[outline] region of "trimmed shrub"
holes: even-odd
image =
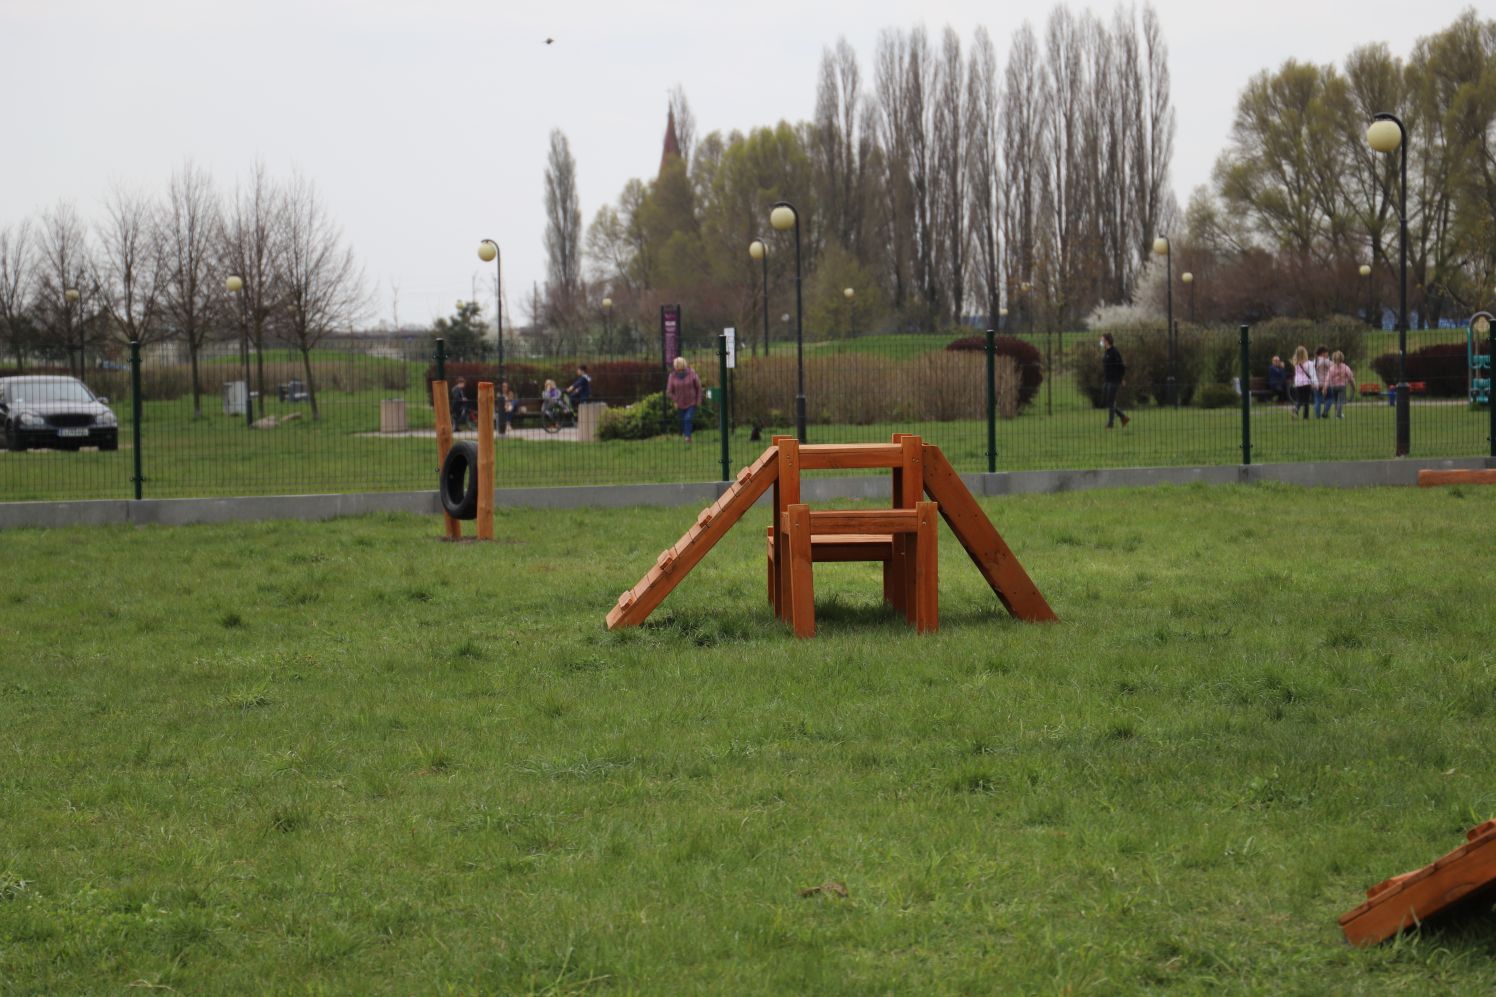
[[[1304,319],[1276,318],[1251,327],[1249,357],[1253,376],[1265,376],[1273,355],[1279,355],[1286,365],[1291,365],[1293,352],[1299,344],[1305,346],[1312,358],[1318,346],[1325,346],[1333,353],[1338,350],[1344,353],[1348,365],[1355,369],[1366,361],[1368,328],[1361,321],[1343,316],[1336,316],[1326,321],[1316,322]],[[1239,358],[1230,361],[1230,376],[1238,375]],[[1217,370],[1217,380],[1229,380],[1229,376],[1223,379]]]
[[[1008,357],[1013,360],[1014,368],[1018,373],[1020,385],[1016,403],[1020,408],[1031,403],[1038,393],[1045,376],[1042,353],[1037,347],[1013,336],[995,336],[994,341],[994,352],[997,357]],[[962,336],[946,345],[946,351],[973,351],[985,354],[986,346],[986,336]]]
[[[1431,345],[1407,354],[1406,371],[1409,382],[1421,381],[1426,385],[1425,394],[1435,397],[1466,397],[1468,390],[1469,367],[1466,343],[1446,343]],[[1398,355],[1393,351],[1373,359],[1371,366],[1386,385],[1396,384]]]
[[[1236,390],[1228,384],[1208,383],[1200,387],[1196,396],[1196,403],[1199,407],[1207,409],[1216,409],[1237,406],[1240,402],[1240,397]]]
[[[1127,367],[1125,380],[1117,401],[1123,408],[1154,402],[1161,405],[1168,403],[1169,343],[1166,331],[1161,328],[1140,328],[1128,330],[1105,330],[1113,335]],[[1195,328],[1186,327],[1179,330],[1176,337],[1174,370],[1178,397],[1181,404],[1190,404],[1221,338],[1218,334]],[[1096,408],[1102,408],[1103,388],[1101,354],[1098,348],[1091,362],[1079,364],[1076,369],[1076,384]]]
[[[619,408],[611,407],[604,412],[598,431],[600,438],[606,440],[641,440],[678,432],[679,416],[673,403],[661,391],[648,395],[631,405]],[[698,431],[717,429],[717,411],[715,405],[704,397],[695,415],[695,425]]]

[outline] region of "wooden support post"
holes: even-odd
[[[900,462],[897,475],[898,491],[894,498],[895,508],[913,510],[922,497],[923,481],[922,467],[923,461],[921,438],[912,434],[896,434],[895,441],[900,447]],[[900,564],[899,586],[902,606],[907,622],[916,625],[918,611],[916,578],[919,537],[907,535],[895,535],[895,544],[902,538],[904,546],[904,556]]]
[[[436,424],[436,433],[438,453],[438,477],[440,473],[452,444],[453,432],[450,408],[450,399],[446,380],[434,380],[431,384]],[[444,535],[446,539],[452,540],[461,539],[461,525],[459,521],[444,513]],[[440,478],[437,487],[441,487]]]
[[[906,612],[906,588],[909,536],[895,533],[892,537],[892,549],[890,559],[884,569],[884,600],[897,612]],[[891,503],[898,508],[904,495],[902,462],[891,469]],[[896,433],[892,435],[893,444],[898,445],[905,434]]]
[[[788,543],[790,619],[796,638],[809,638],[815,636],[816,630],[814,612],[813,579],[811,544],[812,538],[809,506],[802,504],[791,504],[785,514],[780,532],[786,535]]]
[[[795,437],[774,437],[777,450],[778,474],[776,481],[776,525],[776,561],[779,567],[779,575],[777,584],[778,614],[780,618],[788,621],[792,620],[790,601],[792,594],[790,584],[791,560],[787,551],[788,538],[783,528],[782,515],[789,507],[800,503],[801,493],[799,471],[799,440]]]
[[[494,524],[493,509],[495,478],[494,471],[494,383],[482,380],[478,385],[478,404],[479,414],[477,467],[471,472],[478,475],[476,534],[478,540],[494,540]]]
[[[931,502],[918,502],[916,506],[918,518],[915,547],[915,581],[914,588],[916,605],[915,626],[918,633],[932,633],[938,630],[938,529],[939,519],[938,504]]]

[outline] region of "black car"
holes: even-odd
[[[16,376],[0,378],[0,420],[7,449],[17,452],[33,447],[75,450],[83,446],[95,446],[102,450],[116,450],[118,446],[118,425],[116,417],[106,404],[107,399],[95,396],[86,385],[73,377],[50,375],[46,376]]]

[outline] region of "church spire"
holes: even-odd
[[[667,128],[665,136],[659,172],[663,173],[667,164],[672,157],[681,159],[681,152],[677,134],[673,106],[668,111]]]

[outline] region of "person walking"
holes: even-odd
[[[699,378],[695,371],[689,367],[683,357],[676,357],[673,364],[674,370],[667,380],[667,396],[674,404],[681,421],[682,435],[687,443],[692,443],[693,423],[696,408],[700,403],[702,395],[702,386]]]
[[[458,376],[451,390],[451,396],[450,413],[454,429],[460,430],[466,427],[471,420],[471,406],[466,393],[466,379],[462,376]]]
[[[1113,429],[1114,420],[1119,418],[1124,428],[1130,423],[1130,418],[1118,407],[1117,400],[1125,375],[1126,367],[1121,354],[1115,345],[1113,334],[1104,333],[1098,345],[1103,349],[1102,365],[1103,369],[1103,405],[1107,410],[1108,418],[1105,429]]]
[[[1329,418],[1330,397],[1328,385],[1328,374],[1332,364],[1330,352],[1326,346],[1321,346],[1316,349],[1314,368],[1316,377],[1315,396],[1315,413],[1318,418]]]
[[[1327,404],[1327,412],[1330,403],[1333,403],[1336,419],[1343,419],[1343,409],[1349,388],[1354,385],[1354,372],[1344,361],[1344,352],[1336,350],[1331,356],[1331,365],[1325,377],[1326,390],[1329,397]]]
[[[591,384],[592,380],[586,365],[579,365],[576,369],[577,376],[573,382],[565,389],[574,409],[579,411],[581,405],[589,402],[591,398]]]
[[[1307,348],[1301,345],[1296,348],[1293,358],[1294,369],[1293,378],[1295,406],[1293,414],[1294,419],[1299,418],[1301,409],[1305,420],[1311,418],[1311,405],[1317,395],[1318,379],[1314,365],[1310,360]]]

